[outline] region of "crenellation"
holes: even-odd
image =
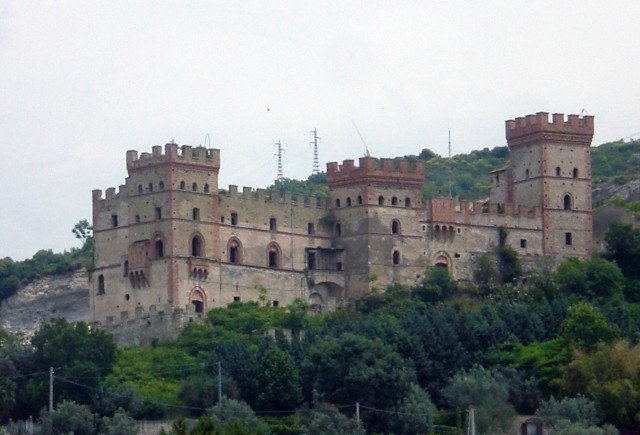
[[[594,117],[590,116],[568,115],[566,122],[565,115],[557,113],[553,114],[551,123],[549,120],[549,114],[546,112],[539,112],[534,115],[528,115],[525,117],[519,117],[513,120],[507,120],[505,124],[507,140],[515,139],[520,137],[542,132],[592,136],[594,132]]]
[[[98,324],[129,323],[161,309],[200,314],[238,300],[257,301],[259,288],[267,289],[268,299],[285,306],[299,296],[314,307],[336,307],[371,290],[370,275],[379,276],[376,286],[383,288],[391,284],[413,285],[427,267],[444,266],[455,280],[470,280],[475,257],[492,251],[499,241],[500,227],[508,231],[507,243],[521,258],[590,256],[591,228],[590,168],[588,147],[593,131],[593,117],[556,114],[538,113],[505,121],[511,161],[508,166],[492,172],[491,196],[485,201],[471,201],[460,198],[431,198],[423,202],[424,164],[403,159],[364,157],[327,163],[328,198],[307,197],[231,184],[227,190],[218,190],[219,150],[173,143],[152,147],[150,152],[126,151],[127,186],[92,191],[96,270],[91,293],[94,319]]]

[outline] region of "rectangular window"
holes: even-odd
[[[277,222],[276,218],[271,217],[269,221],[269,226],[271,231],[276,231],[277,227]]]
[[[162,212],[161,207],[156,207],[155,210],[155,216],[156,220],[158,220],[162,219]]]
[[[140,223],[140,215],[135,215],[135,223]]]
[[[241,300],[242,299],[238,296],[234,296],[233,299],[234,302],[240,302]]]
[[[309,251],[307,254],[307,266],[309,270],[311,270],[315,269],[316,265],[315,266],[316,260],[316,253],[312,251]]]
[[[570,232],[566,232],[565,235],[565,244],[568,245],[572,245],[572,233]]]
[[[525,239],[520,239],[520,247],[522,248],[526,248],[527,246],[527,240]]]
[[[111,219],[112,227],[118,227],[118,218],[117,214],[113,214],[112,216],[111,214]]]
[[[194,221],[200,220],[200,209],[198,208],[193,208],[193,210],[192,217]]]
[[[309,222],[308,225],[308,235],[313,235],[315,233],[315,229],[314,224],[313,222]]]
[[[273,307],[278,307],[279,305],[279,301],[277,300],[273,300],[272,303]]]
[[[237,225],[238,221],[238,217],[237,213],[233,212],[235,213],[231,213],[231,224],[233,225]]]

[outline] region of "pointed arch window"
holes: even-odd
[[[393,253],[392,257],[393,265],[399,265],[400,263],[400,253],[398,250],[394,250]]]
[[[239,239],[234,237],[229,240],[227,249],[228,255],[228,262],[235,264],[242,264],[243,260],[242,250],[242,245]]]
[[[180,190],[184,190],[186,189],[186,185],[185,181],[181,181],[180,184]]]
[[[205,184],[204,187],[204,191],[205,193],[209,193],[210,192],[210,188],[209,184]]]
[[[198,235],[196,235],[192,237],[191,242],[191,256],[197,257],[201,257],[203,253],[204,249],[203,248],[203,243],[201,237]]]
[[[394,219],[391,224],[391,230],[392,234],[401,234],[401,227],[400,222],[396,219]]]
[[[565,194],[563,200],[563,204],[564,210],[572,210],[572,199],[570,195],[569,194]]]
[[[557,176],[559,177],[561,174],[561,169],[560,167],[556,167],[555,170],[556,177]]]
[[[363,200],[361,195],[358,195],[357,200],[358,205],[362,205],[363,204]]]
[[[192,191],[195,192],[197,191],[197,183],[193,182],[195,183],[192,183]]]
[[[574,178],[578,178],[579,174],[579,172],[578,168],[574,168],[572,172],[573,179]]]
[[[384,198],[381,194],[378,198],[378,205],[384,205]]]
[[[98,294],[105,294],[105,279],[103,274],[100,274],[98,278]]]
[[[405,201],[405,207],[409,208],[410,206],[411,208],[411,198],[407,197],[406,196],[404,203]]]
[[[164,257],[164,247],[163,240],[159,239],[160,240],[156,240],[155,245],[155,254],[156,258],[160,258]]]
[[[279,268],[281,264],[281,252],[280,248],[277,243],[273,242],[268,245],[267,252],[267,263],[268,267],[273,268]]]
[[[394,196],[393,195],[391,202],[392,205],[394,206],[398,205],[398,198]]]

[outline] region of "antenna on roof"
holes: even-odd
[[[448,153],[449,163],[449,191],[450,197],[453,197],[452,193],[453,175],[452,151],[451,144],[451,132],[449,129],[448,134]]]
[[[313,165],[313,169],[312,174],[315,175],[319,173],[319,167],[318,146],[318,140],[321,138],[317,136],[317,132],[315,128],[311,131],[311,132],[313,136],[313,141],[310,143],[314,146]]]
[[[205,133],[204,143],[204,147],[207,148],[211,148],[211,139],[209,133],[207,133],[206,135]]]
[[[277,148],[277,154],[273,155],[278,158],[277,178],[277,182],[282,183],[284,180],[282,161],[282,154],[286,151],[282,148],[280,140],[275,145]]]
[[[355,129],[359,136],[365,147],[366,152],[365,156],[370,158],[370,154],[367,145],[362,136],[354,120],[352,120],[352,123]]]

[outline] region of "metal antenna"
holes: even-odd
[[[313,165],[313,169],[312,174],[315,175],[319,173],[319,167],[318,146],[318,140],[321,138],[317,136],[317,132],[315,128],[311,131],[311,132],[313,136],[313,141],[310,143],[314,146]]]
[[[352,123],[359,136],[365,147],[366,152],[365,156],[370,158],[370,154],[367,145],[362,136],[354,120],[352,120]]]
[[[451,145],[451,132],[449,129],[448,134],[448,147],[449,169],[449,191],[450,197],[453,197],[452,193],[453,175],[453,164],[451,158],[452,158]]]
[[[204,144],[205,148],[211,148],[211,139],[209,133],[207,133],[206,135],[205,133]]]
[[[284,180],[283,170],[282,159],[282,154],[286,151],[282,148],[280,140],[275,145],[277,148],[277,154],[274,155],[278,158],[277,179],[278,182],[283,182]]]

